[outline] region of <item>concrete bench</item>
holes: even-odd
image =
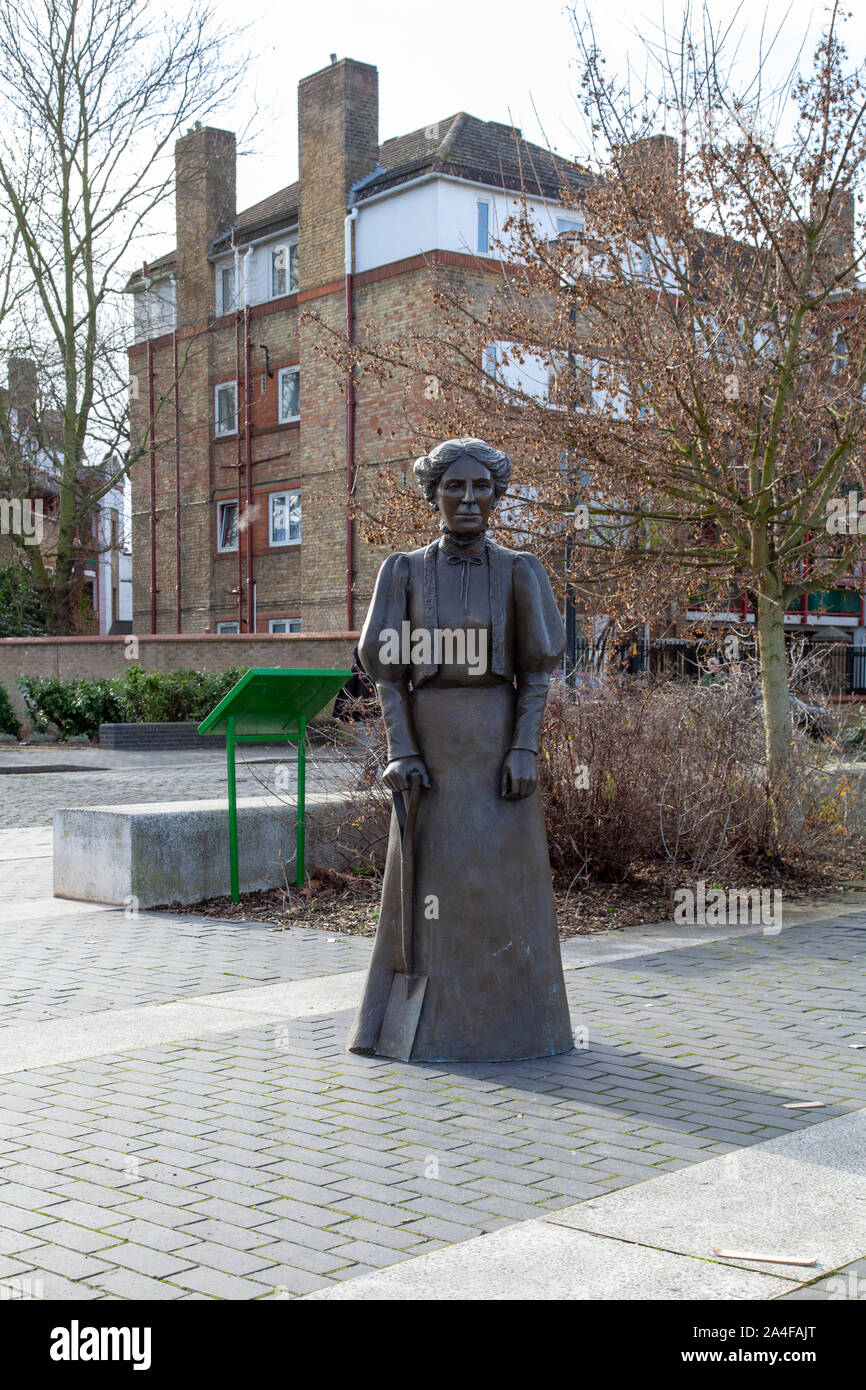
[[[143,908],[173,903],[189,904],[229,893],[228,801],[226,799],[61,809],[54,816],[54,896],[119,905],[131,903]],[[242,893],[294,882],[296,808],[269,798],[238,798],[238,832],[240,887]],[[345,846],[351,834],[347,810],[352,804],[343,796],[309,792],[306,799],[306,861],[309,869],[318,864],[337,869],[345,867],[345,855],[336,844],[338,832]]]

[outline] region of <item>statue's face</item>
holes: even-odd
[[[447,528],[458,535],[471,536],[478,534],[486,527],[495,502],[495,491],[492,475],[485,465],[466,455],[460,455],[448,468],[439,480],[435,496],[438,507]]]

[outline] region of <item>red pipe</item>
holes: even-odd
[[[808,622],[809,612],[809,601],[808,590],[802,595],[801,602],[801,624],[805,626]],[[810,561],[808,556],[804,556],[803,569],[804,579],[808,578],[811,568]],[[811,539],[810,533],[806,533],[804,540],[807,542]]]
[[[157,610],[156,606],[157,590],[156,519],[156,485],[155,422],[155,397],[153,341],[148,338],[148,392],[150,423],[149,451],[150,473],[149,499],[150,503],[150,629],[152,635],[157,633]]]
[[[251,429],[251,354],[250,331],[251,310],[247,302],[244,313],[245,335],[245,374],[244,381],[245,403],[245,454],[246,476],[246,515],[247,521],[245,532],[247,563],[246,593],[247,599],[247,632],[254,632],[253,597],[253,546],[252,523],[252,452]]]
[[[241,541],[242,496],[242,448],[240,424],[239,397],[241,381],[240,367],[241,363],[241,314],[236,310],[236,444],[237,490],[236,495],[237,517],[237,583],[238,605],[238,632],[244,632],[243,577],[243,547]],[[235,294],[237,294],[237,284],[235,284]]]
[[[101,512],[97,506],[96,523],[96,531],[95,578],[95,600],[97,624],[97,633],[101,635],[101,608],[100,567],[101,545]]]
[[[182,631],[181,568],[181,494],[180,471],[180,424],[178,351],[177,328],[173,334],[174,405],[175,421],[175,495],[176,517],[175,535],[176,545],[176,630],[179,635]]]
[[[346,454],[347,488],[346,577],[346,596],[347,628],[350,632],[354,630],[354,529],[351,509],[355,480],[355,389],[353,368],[351,361],[347,372],[346,391]],[[347,340],[351,348],[354,341],[353,276],[347,264],[345,289],[346,301],[346,328]]]

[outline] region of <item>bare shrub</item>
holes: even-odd
[[[711,877],[769,869],[807,875],[827,870],[861,834],[860,818],[852,809],[852,789],[844,773],[832,770],[827,748],[796,738],[775,828],[766,793],[760,708],[754,701],[751,678],[745,673],[725,682],[706,685],[624,680],[608,683],[598,696],[588,700],[560,685],[551,693],[542,734],[539,767],[554,877],[565,884],[580,876],[622,880],[651,865],[663,870],[671,887],[684,876]]]
[[[776,828],[767,803],[761,711],[754,695],[754,672],[746,664],[725,679],[706,685],[629,679],[609,680],[588,698],[559,683],[551,689],[542,730],[538,768],[554,879],[563,888],[581,878],[619,882],[649,870],[672,889],[689,878],[759,880],[782,873],[809,878],[827,871],[862,840],[862,809],[856,808],[851,782],[833,763],[834,745],[815,744],[804,735],[795,738]],[[345,867],[377,877],[384,866],[392,797],[380,780],[388,754],[380,717],[318,729],[339,766],[348,798],[333,831]]]

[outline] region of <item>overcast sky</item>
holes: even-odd
[[[555,0],[378,0],[309,0],[302,4],[272,0],[211,0],[210,9],[230,27],[247,24],[246,42],[253,54],[245,102],[225,110],[211,123],[242,131],[259,106],[251,152],[238,163],[238,207],[244,208],[297,178],[297,83],[300,78],[327,65],[331,53],[376,64],[380,82],[380,139],[385,140],[464,109],[482,119],[513,121],[529,137],[569,155],[575,153],[579,124],[575,103],[575,48],[568,7]],[[611,67],[621,65],[638,32],[654,32],[664,12],[669,26],[676,28],[682,0],[601,0],[593,5],[594,25]],[[806,31],[818,32],[825,6],[804,0],[768,0],[769,27],[775,29],[787,13],[786,40],[778,52],[778,64],[793,57]],[[755,53],[764,9],[758,0],[741,7],[741,23],[747,31],[744,59]],[[866,5],[860,0],[848,30],[850,55],[858,61],[866,54]],[[737,8],[730,0],[711,0],[712,14],[730,20]]]

